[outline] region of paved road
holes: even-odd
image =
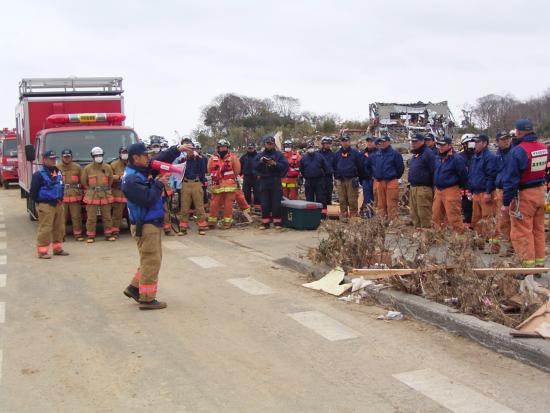
[[[99,242],[89,245],[69,241],[65,247],[72,255],[45,261],[36,259],[34,244],[35,224],[28,220],[18,190],[0,191],[0,275],[0,299],[0,412],[431,412],[541,412],[550,411],[550,375],[501,356],[470,342],[414,321],[388,322],[375,320],[382,308],[349,304],[300,287],[305,277],[274,265],[269,240],[280,244],[276,251],[296,252],[314,241],[310,233],[266,233],[252,229],[210,233],[206,237],[164,238],[164,257],[159,296],[170,304],[166,311],[143,312],[121,294],[135,268],[136,252],[133,241],[126,236],[116,243]],[[259,242],[250,243],[253,234]]]

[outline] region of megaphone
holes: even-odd
[[[185,164],[180,164],[176,165],[158,161],[159,160],[153,160],[150,165],[151,168],[158,171],[162,174],[167,174],[169,173],[174,175],[178,180],[182,180],[185,172]]]

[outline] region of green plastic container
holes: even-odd
[[[318,203],[299,200],[282,200],[283,218],[283,224],[285,227],[300,230],[314,230],[319,227],[321,220],[322,204]]]

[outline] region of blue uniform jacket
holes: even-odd
[[[139,167],[128,164],[127,168],[133,169],[141,174],[134,173],[123,177],[122,190],[129,202],[129,208],[131,203],[148,211],[157,205],[162,198],[164,191],[164,185],[160,182],[154,179],[159,172],[148,167]],[[152,159],[162,162],[171,163],[181,154],[175,146],[162,152]],[[155,225],[162,226],[162,219],[154,222]],[[151,178],[143,179],[140,174],[146,177],[151,176]],[[143,223],[149,222],[144,219]],[[146,216],[147,212],[141,215]]]
[[[257,155],[254,162],[254,173],[259,177],[263,179],[279,179],[286,176],[289,167],[289,163],[285,157],[281,152],[274,150],[269,152],[264,150]],[[275,166],[270,166],[265,163],[261,161],[262,157],[270,158],[276,162]]]
[[[321,149],[319,152],[325,159],[330,166],[332,171],[328,172],[327,172],[325,176],[332,177],[332,176],[334,172],[333,168],[334,162],[336,158],[336,154],[331,150],[326,150]]]
[[[185,173],[184,174],[184,178],[191,180],[199,179],[203,183],[205,179],[206,169],[206,165],[203,157],[193,157],[187,158],[186,165]]]
[[[466,186],[468,178],[467,170],[464,157],[456,153],[451,153],[444,158],[437,156],[434,160],[434,185],[436,188],[441,190],[458,185],[459,187],[463,188]]]
[[[44,180],[43,174],[39,170],[32,175],[30,191],[30,196],[32,200],[36,203],[44,202],[53,206],[56,206],[60,200],[63,201],[63,188],[60,192],[60,196],[54,200],[46,200],[40,199],[39,193],[41,188],[47,184]],[[53,171],[57,171],[57,175],[62,173],[55,167],[49,169],[45,167],[41,168],[49,174]],[[52,178],[52,184],[54,181]]]
[[[324,156],[317,152],[308,153],[303,156],[300,161],[300,172],[304,178],[309,179],[320,178],[326,175],[332,174],[332,168],[327,162]]]
[[[335,178],[339,180],[352,179],[357,177],[362,178],[364,174],[364,156],[354,149],[350,147],[347,154],[340,148],[335,154],[333,165],[334,174]]]
[[[258,154],[257,151],[255,151],[251,153],[248,152],[244,154],[240,157],[241,169],[241,175],[246,176],[252,176],[256,173],[254,173],[255,160]]]
[[[368,158],[371,164],[373,177],[378,180],[382,180],[387,181],[401,178],[404,172],[404,162],[401,154],[390,146],[385,149],[380,149]]]
[[[528,135],[517,141],[515,145],[510,152],[508,157],[506,166],[502,177],[503,185],[503,205],[508,207],[516,195],[519,189],[521,175],[526,171],[529,166],[528,163],[528,156],[526,152],[523,148],[518,146],[522,141],[531,142],[539,140],[534,133]],[[527,182],[527,184],[535,184],[538,182],[534,181],[535,182]],[[544,183],[544,177],[539,183]]]
[[[362,179],[365,180],[371,180],[372,178],[372,168],[373,166],[372,159],[374,155],[378,150],[379,149],[374,149],[369,151],[368,149],[365,149],[362,154],[364,158],[363,174]],[[365,154],[368,153],[368,156]]]
[[[496,167],[497,173],[495,181],[495,187],[499,189],[503,189],[503,177],[505,168],[509,155],[511,151],[512,147],[505,150],[498,149],[496,153]]]
[[[410,159],[409,163],[408,180],[410,185],[414,187],[420,186],[433,187],[433,182],[434,172],[435,156],[433,151],[424,144],[415,155]]]
[[[497,171],[496,166],[496,157],[490,152],[488,148],[485,148],[481,153],[473,155],[469,169],[468,188],[473,194],[484,193],[491,193],[495,188],[495,180]]]

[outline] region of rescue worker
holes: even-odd
[[[503,180],[504,172],[512,146],[511,143],[511,136],[506,132],[500,132],[496,134],[496,142],[498,146],[498,149],[496,153],[496,171],[497,173],[495,181],[496,193],[496,217],[497,225],[500,235],[500,241],[509,245],[510,241],[511,223],[509,214],[502,213],[503,185]],[[501,252],[503,256],[513,256],[513,248],[510,246],[505,249],[501,247]]]
[[[164,187],[170,178],[170,174],[160,174],[156,171],[149,168],[149,162],[148,151],[143,143],[137,143],[128,146],[129,162],[122,179],[122,189],[127,199],[130,228],[131,233],[137,243],[139,254],[139,265],[130,285],[124,290],[124,295],[138,302],[140,310],[157,309],[166,308],[167,304],[156,300],[156,295],[158,287],[158,276],[162,261],[161,229],[163,225],[164,213]],[[162,162],[171,163],[179,156],[180,152],[192,150],[190,145],[173,146],[153,158]]]
[[[468,177],[464,158],[455,152],[452,147],[452,138],[445,136],[437,139],[436,143],[439,154],[434,160],[434,176],[433,180],[435,189],[434,199],[432,209],[432,217],[435,229],[439,229],[446,224],[454,231],[460,234],[464,231],[462,219],[461,202],[461,188],[466,186]]]
[[[241,168],[241,172],[243,179],[243,190],[246,201],[250,205],[254,205],[254,209],[257,211],[261,209],[258,178],[254,173],[254,164],[258,153],[254,142],[248,142],[246,153],[240,157]]]
[[[461,138],[461,150],[459,154],[464,160],[467,171],[469,171],[472,157],[474,156],[475,150],[474,134],[464,134]],[[461,191],[461,202],[463,217],[463,222],[466,227],[471,229],[473,207],[472,206],[472,194],[466,185]]]
[[[351,143],[351,136],[348,134],[344,134],[340,137],[341,148],[336,152],[333,167],[335,180],[337,181],[338,195],[340,206],[340,215],[341,219],[345,219],[358,216],[358,190],[364,171],[364,157],[357,151],[350,147]]]
[[[321,140],[321,148],[319,152],[325,159],[331,168],[330,172],[326,170],[324,177],[324,191],[326,198],[325,205],[332,205],[332,199],[334,183],[334,173],[333,167],[336,155],[332,150],[333,138],[324,136]]]
[[[503,213],[510,213],[511,219],[511,239],[514,249],[519,254],[523,267],[544,267],[545,259],[544,211],[545,203],[545,171],[548,160],[548,149],[543,143],[539,142],[532,122],[527,119],[520,119],[515,123],[517,139],[517,143],[510,152],[503,178],[503,205],[501,209]]]
[[[362,181],[363,195],[363,213],[365,218],[369,218],[373,216],[374,210],[374,182],[372,176],[372,172],[369,168],[369,173],[366,173]],[[369,135],[365,138],[366,146],[363,152],[364,157],[368,158],[374,154],[377,150],[373,137]]]
[[[192,204],[197,218],[198,233],[205,236],[208,226],[204,207],[203,184],[206,173],[206,166],[204,162],[203,156],[198,153],[195,147],[186,158],[186,163],[181,192],[181,201],[180,220],[179,225],[180,231],[177,235],[186,235],[189,227],[189,217]]]
[[[54,256],[68,256],[69,254],[63,250],[63,243],[65,224],[63,201],[64,193],[63,179],[62,174],[56,166],[56,161],[57,157],[55,151],[49,150],[44,153],[43,160],[43,165],[40,170],[34,173],[31,180],[30,197],[35,202],[38,216],[37,251],[39,259],[50,259],[49,250],[51,244]]]
[[[438,149],[436,145],[436,138],[434,134],[430,132],[425,135],[425,145],[432,151],[434,155],[434,160],[439,153]]]
[[[470,167],[468,173],[468,188],[472,194],[472,225],[478,236],[482,238],[478,245],[479,249],[485,250],[485,243],[490,243],[490,248],[488,252],[493,253],[498,252],[498,233],[491,230],[491,220],[495,218],[496,214],[495,189],[496,167],[496,157],[489,151],[488,144],[489,139],[487,135],[483,133],[474,138],[475,146],[475,153],[471,160]]]
[[[292,140],[285,140],[283,144],[284,155],[288,162],[289,166],[286,176],[282,180],[283,196],[290,200],[294,200],[298,199],[298,195],[299,167],[301,157],[299,153],[294,149]]]
[[[409,205],[411,214],[412,222],[415,228],[429,228],[432,223],[433,189],[433,183],[435,156],[433,152],[426,142],[424,135],[417,133],[411,137],[410,141],[412,157],[409,162],[408,181],[410,186],[409,199]]]
[[[282,209],[281,204],[283,193],[282,195],[281,177],[286,176],[289,166],[286,157],[280,152],[276,150],[275,140],[273,136],[266,136],[263,140],[264,150],[257,155],[255,163],[254,171],[258,178],[260,186],[260,199],[262,211],[262,224],[260,229],[269,229],[272,220],[276,229],[282,228]]]
[[[105,240],[110,241],[116,241],[116,237],[112,236],[112,226],[111,205],[113,202],[113,196],[111,190],[113,178],[113,173],[110,165],[104,163],[104,152],[102,148],[98,147],[93,147],[91,153],[93,162],[83,168],[81,178],[81,183],[85,191],[83,201],[86,206],[87,220],[86,224],[87,242],[92,244],[95,240],[98,211],[100,211],[104,229]]]
[[[372,165],[372,173],[375,180],[374,189],[377,206],[377,213],[383,218],[395,219],[398,215],[399,191],[399,182],[404,172],[404,164],[402,155],[396,150],[391,147],[391,137],[385,134],[380,140],[380,149],[371,157],[368,158]]]
[[[123,174],[128,162],[128,153],[127,148],[121,147],[119,150],[119,157],[110,164],[113,171],[113,177],[112,192],[113,196],[112,213],[113,226],[112,229],[112,235],[117,238],[119,237],[122,220],[127,200],[122,191],[121,184]]]
[[[300,160],[300,172],[305,180],[305,192],[306,200],[310,202],[316,202],[322,204],[322,212],[326,217],[327,211],[324,178],[327,172],[332,172],[332,167],[327,162],[325,158],[319,152],[315,150],[315,146],[313,142],[308,142],[306,153]]]
[[[212,197],[208,220],[208,226],[212,229],[216,227],[218,220],[218,214],[221,207],[224,211],[223,225],[224,229],[228,229],[232,226],[233,220],[233,203],[235,200],[235,193],[237,190],[237,176],[241,173],[241,168],[239,160],[235,155],[230,152],[230,143],[227,139],[222,139],[217,142],[217,152],[210,158],[207,168],[207,172],[211,175],[212,183],[211,189]]]
[[[63,176],[64,188],[64,196],[63,200],[64,214],[65,218],[64,223],[66,223],[68,217],[71,216],[72,229],[75,240],[80,241],[84,241],[84,237],[82,231],[82,217],[81,210],[82,192],[80,182],[81,171],[82,169],[79,164],[73,161],[72,149],[63,149],[61,154],[62,156],[62,162],[58,163],[57,167]]]

